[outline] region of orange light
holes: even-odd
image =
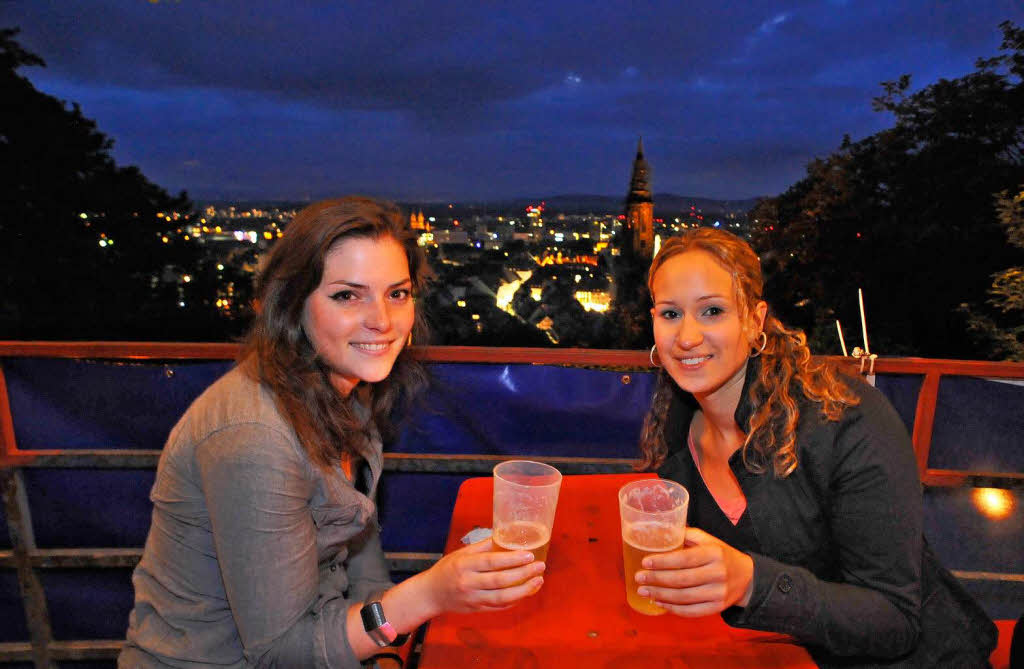
[[[1014,510],[1016,506],[1016,499],[1014,493],[1008,490],[999,488],[976,488],[971,492],[972,501],[981,513],[993,520],[1001,520],[1008,517]]]

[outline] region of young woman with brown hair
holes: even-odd
[[[779,323],[762,299],[763,282],[758,258],[746,241],[722,231],[702,227],[666,241],[651,265],[648,284],[654,304],[652,360],[662,367],[642,437],[642,463],[690,490],[689,526],[683,548],[646,557],[635,577],[643,594],[676,615],[697,616],[720,613],[730,625],[790,634],[806,645],[820,666],[984,667],[995,643],[995,626],[933,554],[923,539],[921,486],[910,440],[902,421],[879,391],[811,357],[804,335]]]
[[[257,283],[257,315],[238,365],[204,392],[175,426],[163,451],[152,492],[153,520],[142,558],[133,576],[136,598],[119,667],[275,666],[353,667],[435,615],[447,611],[480,611],[506,607],[540,589],[544,567],[528,551],[494,552],[489,539],[443,557],[435,566],[392,587],[380,543],[374,498],[383,463],[381,436],[392,432],[388,418],[399,399],[411,396],[422,384],[422,373],[403,351],[417,320],[414,299],[423,286],[428,267],[400,211],[391,204],[352,197],[315,203],[298,214],[271,253]]]

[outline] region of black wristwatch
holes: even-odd
[[[368,595],[360,612],[364,628],[369,637],[380,647],[395,646],[401,646],[408,639],[408,634],[398,634],[394,627],[389,622],[384,614],[381,602],[384,591],[375,591]]]

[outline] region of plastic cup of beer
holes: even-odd
[[[638,596],[635,573],[642,568],[642,559],[651,554],[670,551],[680,547],[684,542],[689,495],[684,487],[673,481],[658,479],[645,479],[631,482],[623,486],[618,493],[623,544],[623,558],[627,604],[637,612],[648,615],[661,615],[667,611],[651,599]]]
[[[558,470],[546,464],[522,460],[511,460],[500,463],[493,469],[493,500],[492,539],[496,550],[530,550],[538,561],[546,561],[562,476]]]

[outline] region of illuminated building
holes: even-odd
[[[626,233],[624,243],[629,245],[628,250],[637,256],[648,258],[652,257],[654,237],[653,214],[653,201],[650,185],[650,167],[644,157],[641,137],[633,166],[630,188],[626,199],[625,220]]]
[[[530,226],[544,228],[543,212],[546,204],[542,201],[540,205],[531,205],[526,208],[526,215],[529,221]]]
[[[602,291],[578,291],[573,294],[576,299],[587,311],[606,312],[611,304],[611,294],[606,290]]]
[[[422,210],[417,213],[410,213],[410,228],[414,230],[421,230],[425,232],[430,232],[430,226],[428,222],[426,222]]]

